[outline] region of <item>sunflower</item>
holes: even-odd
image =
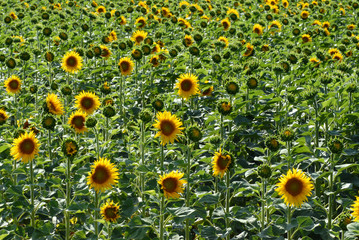
[[[101,14],[102,13],[106,13],[106,8],[103,6],[99,6],[96,10],[97,13]]]
[[[269,24],[268,29],[275,28],[277,28],[280,32],[282,25],[278,20],[274,20],[276,21],[272,21],[270,25]]]
[[[253,53],[254,46],[249,43],[247,43],[246,46],[246,50],[243,55],[244,56],[246,56],[247,57],[252,55]]]
[[[112,188],[112,185],[116,184],[118,182],[119,176],[118,170],[113,163],[112,163],[106,158],[101,158],[101,157],[96,161],[95,161],[91,168],[92,169],[87,178],[87,184],[89,185],[90,189],[93,188],[97,192]]]
[[[183,184],[188,183],[184,180],[180,180],[184,175],[184,173],[181,173],[177,171],[172,171],[171,173],[165,174],[161,176],[160,175],[160,180],[158,182],[161,186],[162,191],[163,189],[164,195],[167,199],[171,198],[176,199],[180,197],[179,193],[183,193],[183,188],[184,190]]]
[[[209,86],[211,87],[204,88],[202,91],[202,96],[211,96],[214,89],[213,86]]]
[[[226,31],[230,28],[231,24],[228,18],[225,19],[224,18],[221,22],[221,26],[222,25],[225,31]]]
[[[108,37],[109,37],[110,42],[114,41],[118,39],[117,36],[116,32],[115,31],[111,31]]]
[[[325,22],[323,22],[322,25],[323,28],[329,28],[330,27],[330,23],[327,21]]]
[[[87,115],[79,110],[71,114],[70,118],[69,116],[68,124],[69,124],[75,129],[76,133],[83,133],[87,131],[88,130],[85,126],[86,117]]]
[[[107,46],[103,45],[100,45],[102,52],[101,51],[101,56],[107,59],[111,56],[112,53]]]
[[[216,176],[220,174],[222,178],[229,168],[229,167],[231,163],[231,156],[228,154],[222,154],[221,149],[219,149],[219,152],[215,152],[212,163],[213,167],[213,176]]]
[[[314,187],[309,177],[304,174],[301,169],[294,169],[290,170],[290,168],[285,176],[284,173],[279,180],[280,182],[275,185],[279,188],[275,189],[281,197],[287,205],[292,206],[300,207],[303,202],[306,201],[308,196],[311,196],[311,192]]]
[[[312,25],[315,25],[322,26],[322,24],[319,20],[315,20]]]
[[[232,8],[228,8],[227,12],[225,13],[229,16],[231,16],[233,13],[237,18],[238,19],[239,18],[239,14],[237,10]]]
[[[49,93],[46,98],[46,104],[48,109],[50,113],[57,115],[63,115],[64,113],[64,108],[61,103],[57,96],[58,95],[56,95],[52,93],[51,94]]]
[[[84,112],[88,115],[92,114],[95,110],[99,108],[100,104],[99,97],[94,94],[94,93],[82,91],[79,95],[75,96],[76,102],[76,108],[83,111]]]
[[[177,135],[182,133],[181,130],[183,130],[182,123],[178,118],[176,115],[172,115],[170,112],[164,111],[163,113],[159,112],[157,114],[157,118],[156,123],[152,125],[160,131],[154,136],[157,137],[161,136],[161,141],[162,145],[165,145],[170,142],[172,143],[177,139]]]
[[[180,17],[179,19],[178,17],[178,22],[181,27],[186,28],[191,28],[191,24],[186,20],[185,19]]]
[[[135,42],[135,45],[140,45],[143,40],[147,37],[148,33],[144,31],[138,30],[135,32],[134,32],[131,38],[131,40]]]
[[[158,55],[153,55],[149,61],[153,66],[154,67],[156,67],[160,65],[159,59],[160,59]]]
[[[218,41],[220,41],[224,43],[225,43],[225,48],[228,47],[229,41],[226,37],[222,36],[218,38]]]
[[[144,17],[140,17],[136,19],[135,24],[138,28],[144,28],[146,26],[146,22],[147,23],[145,18]]]
[[[309,12],[307,11],[302,11],[300,15],[302,19],[307,19],[309,15]]]
[[[134,65],[134,63],[130,58],[126,57],[122,58],[121,58],[118,64],[118,66],[120,69],[122,75],[130,75],[132,73]]]
[[[13,146],[10,151],[10,154],[16,159],[14,160],[18,160],[22,159],[22,160],[25,164],[34,159],[35,155],[37,155],[39,151],[39,145],[40,145],[38,140],[36,137],[35,133],[31,131],[30,133],[25,133],[21,135],[13,141]]]
[[[170,17],[171,15],[171,13],[169,9],[165,7],[162,7],[161,12],[162,16],[165,17]]]
[[[12,11],[9,15],[12,19],[16,20],[18,18],[17,15],[13,12]]]
[[[113,201],[107,201],[106,203],[101,206],[101,208],[100,212],[104,220],[109,221],[116,222],[117,218],[119,218],[120,217],[118,211],[119,211],[119,207],[118,205],[113,203]]]
[[[197,76],[194,75],[189,73],[190,74],[181,74],[179,78],[175,88],[179,88],[178,93],[179,95],[187,100],[192,96],[198,94],[196,93],[200,93],[199,88]]]
[[[312,57],[312,59],[311,57],[309,61],[313,63],[314,67],[318,67],[321,62],[315,57]]]
[[[83,59],[82,58],[77,52],[73,51],[66,53],[62,60],[62,69],[66,71],[67,72],[74,73],[78,72],[81,68],[83,64],[82,63]]]
[[[339,52],[335,53],[332,57],[332,59],[340,61],[342,61],[343,57],[343,55]]]
[[[2,109],[0,107],[0,125],[4,124],[8,118],[8,116],[6,112]]]
[[[302,39],[303,43],[311,42],[312,40],[311,41],[311,36],[308,34],[304,34],[303,36],[302,34]]]
[[[288,8],[289,4],[288,0],[282,0],[282,4],[284,8]]]
[[[119,24],[122,25],[126,25],[127,22],[125,17],[123,16],[122,15],[119,19]]]
[[[191,46],[193,43],[194,42],[191,36],[189,35],[185,35],[183,42],[183,44],[187,47]]]
[[[5,88],[6,86],[6,91],[9,93],[13,93],[15,94],[20,92],[21,86],[21,81],[19,77],[15,75],[13,75],[7,79],[4,83]]]
[[[253,27],[253,32],[259,35],[262,35],[263,31],[263,27],[259,24],[255,24]]]

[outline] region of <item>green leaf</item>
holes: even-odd
[[[218,203],[219,201],[219,194],[210,194],[206,195],[200,198],[199,203],[214,204]]]
[[[6,143],[0,146],[0,153],[1,153],[11,147],[11,145]]]
[[[298,223],[298,227],[299,227],[305,230],[310,231],[315,227],[313,220],[308,216],[298,216],[296,219]]]
[[[294,155],[302,153],[308,153],[313,154],[313,153],[310,149],[309,147],[305,146],[297,146],[293,148],[292,153]]]

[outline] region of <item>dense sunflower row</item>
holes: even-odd
[[[31,0],[1,2],[3,20],[1,24],[0,59],[3,90],[0,94],[0,192],[0,239],[291,239],[356,239],[359,228],[358,167],[358,128],[359,122],[357,94],[359,35],[356,24],[359,13],[357,2],[325,0],[316,1],[260,0],[255,2],[242,0],[150,1],[80,1]]]

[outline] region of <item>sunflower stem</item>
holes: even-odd
[[[111,239],[112,235],[112,226],[111,222],[109,222],[107,223],[108,227],[108,239]]]
[[[68,156],[67,160],[66,175],[66,208],[65,217],[66,225],[65,223],[66,231],[66,240],[70,239],[70,216],[69,209],[71,197],[71,181],[70,183],[71,175],[71,160]]]
[[[99,140],[97,128],[95,127],[94,129],[96,141],[96,145],[97,159],[99,159],[100,155]]]
[[[123,88],[123,78],[121,75],[120,80],[120,113],[121,117],[123,114],[123,105],[122,107],[123,103],[122,101],[123,97],[123,92],[122,94]]]
[[[226,227],[226,232],[228,228],[230,228],[229,216],[230,212],[229,210],[230,206],[230,171],[228,168],[226,175],[226,199],[225,203],[226,211],[225,219]],[[226,237],[226,240],[228,240],[230,239],[230,235],[229,233]]]
[[[161,144],[161,156],[160,167],[161,175],[163,175],[163,169],[164,155],[164,146],[165,145]]]
[[[49,158],[51,161],[51,133],[49,129],[48,131],[48,148]]]
[[[143,167],[145,164],[145,125],[144,121],[141,121],[141,163]],[[144,176],[144,172],[141,172],[140,177],[140,183],[141,193],[140,193],[142,197],[142,201],[145,201],[145,195],[143,194],[144,192],[145,187]],[[142,209],[143,216],[145,213],[145,206],[143,206],[143,211]]]
[[[190,207],[190,177],[191,159],[191,150],[190,141],[188,138],[187,160],[187,184],[186,201],[186,207]],[[190,240],[190,232],[189,223],[189,219],[187,219],[186,222],[186,227],[185,231],[186,237],[185,239],[188,240]]]
[[[329,184],[329,202],[328,219],[328,229],[330,229],[332,228],[332,224],[333,206],[333,193],[332,195],[333,187],[333,176],[334,154],[331,154],[330,159],[330,167]]]
[[[98,209],[99,198],[98,194],[99,195],[97,191],[95,189],[95,204],[94,217],[94,221],[95,235],[95,239],[98,239],[99,232],[97,218],[98,220],[98,213],[97,209]]]
[[[263,231],[265,227],[265,212],[266,204],[265,195],[266,183],[264,178],[262,178],[262,184],[261,188],[262,186],[261,193],[262,202],[261,211],[261,231]]]
[[[220,134],[222,142],[223,144],[224,140],[224,130],[223,125],[224,119],[223,118],[223,114],[221,114],[220,121]]]
[[[291,224],[291,220],[292,214],[291,206],[289,205],[287,209],[287,220],[288,228],[290,227],[289,225]],[[287,232],[287,239],[290,240],[292,239],[291,233],[291,229],[288,229]]]
[[[33,160],[30,160],[30,189],[31,207],[31,227],[35,228],[35,214],[34,197],[34,173],[33,164]]]
[[[291,157],[290,153],[291,149],[290,143],[288,140],[286,143],[287,150],[288,154],[287,152],[288,156],[288,170],[291,169]]]
[[[160,232],[160,240],[164,240],[164,195],[161,196],[160,209],[160,230],[159,228]]]

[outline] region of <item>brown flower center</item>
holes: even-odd
[[[83,108],[88,109],[92,108],[94,104],[94,100],[92,98],[88,97],[84,97],[82,98],[80,103]]]
[[[122,62],[121,63],[121,69],[125,72],[129,70],[130,69],[130,65],[129,62],[125,61],[124,61]]]
[[[35,149],[35,145],[33,141],[34,140],[29,139],[25,139],[25,140],[21,142],[20,147],[21,152],[25,154],[29,154],[33,153],[33,152]]]
[[[222,24],[224,28],[224,29],[228,29],[229,28],[229,24],[227,22],[223,22]]]
[[[110,177],[110,175],[106,167],[102,166],[97,166],[92,176],[93,183],[94,182],[98,184],[102,184],[106,182]]]
[[[218,166],[220,170],[224,170],[226,169],[228,164],[231,159],[232,158],[228,155],[224,156],[225,155],[220,155],[218,158],[217,162],[217,166]]]
[[[174,124],[170,121],[167,120],[163,120],[160,125],[161,130],[162,132],[165,136],[169,136],[174,132],[175,128]]]
[[[76,67],[77,65],[77,58],[73,56],[69,56],[71,57],[68,57],[66,61],[66,65],[70,67]]]
[[[191,90],[193,85],[192,81],[190,79],[186,79],[182,81],[180,85],[181,85],[181,90],[186,92]]]
[[[259,34],[260,33],[260,29],[259,28],[255,28],[254,31],[255,33]]]
[[[72,124],[77,128],[82,129],[84,126],[85,118],[82,116],[75,116],[72,120]]]
[[[135,40],[136,40],[137,43],[141,43],[144,39],[143,36],[136,36]]]
[[[9,83],[10,88],[13,89],[18,89],[19,85],[19,84],[17,80],[11,80]]]
[[[2,113],[0,113],[0,122],[4,121],[6,118],[4,114]]]
[[[105,216],[110,219],[115,219],[117,215],[117,212],[116,207],[107,207],[105,210]]]
[[[293,179],[288,180],[286,184],[285,183],[285,188],[288,193],[295,197],[301,193],[302,193],[303,189],[303,182],[296,178],[291,178]]]
[[[66,150],[67,154],[72,155],[76,153],[77,151],[76,146],[71,142],[70,142],[66,144]]]
[[[173,178],[165,178],[167,179],[163,180],[163,186],[165,191],[166,189],[166,191],[171,193],[176,191],[177,185],[177,179]]]
[[[108,57],[110,54],[108,50],[109,49],[102,49],[102,53],[101,56],[104,57]]]

